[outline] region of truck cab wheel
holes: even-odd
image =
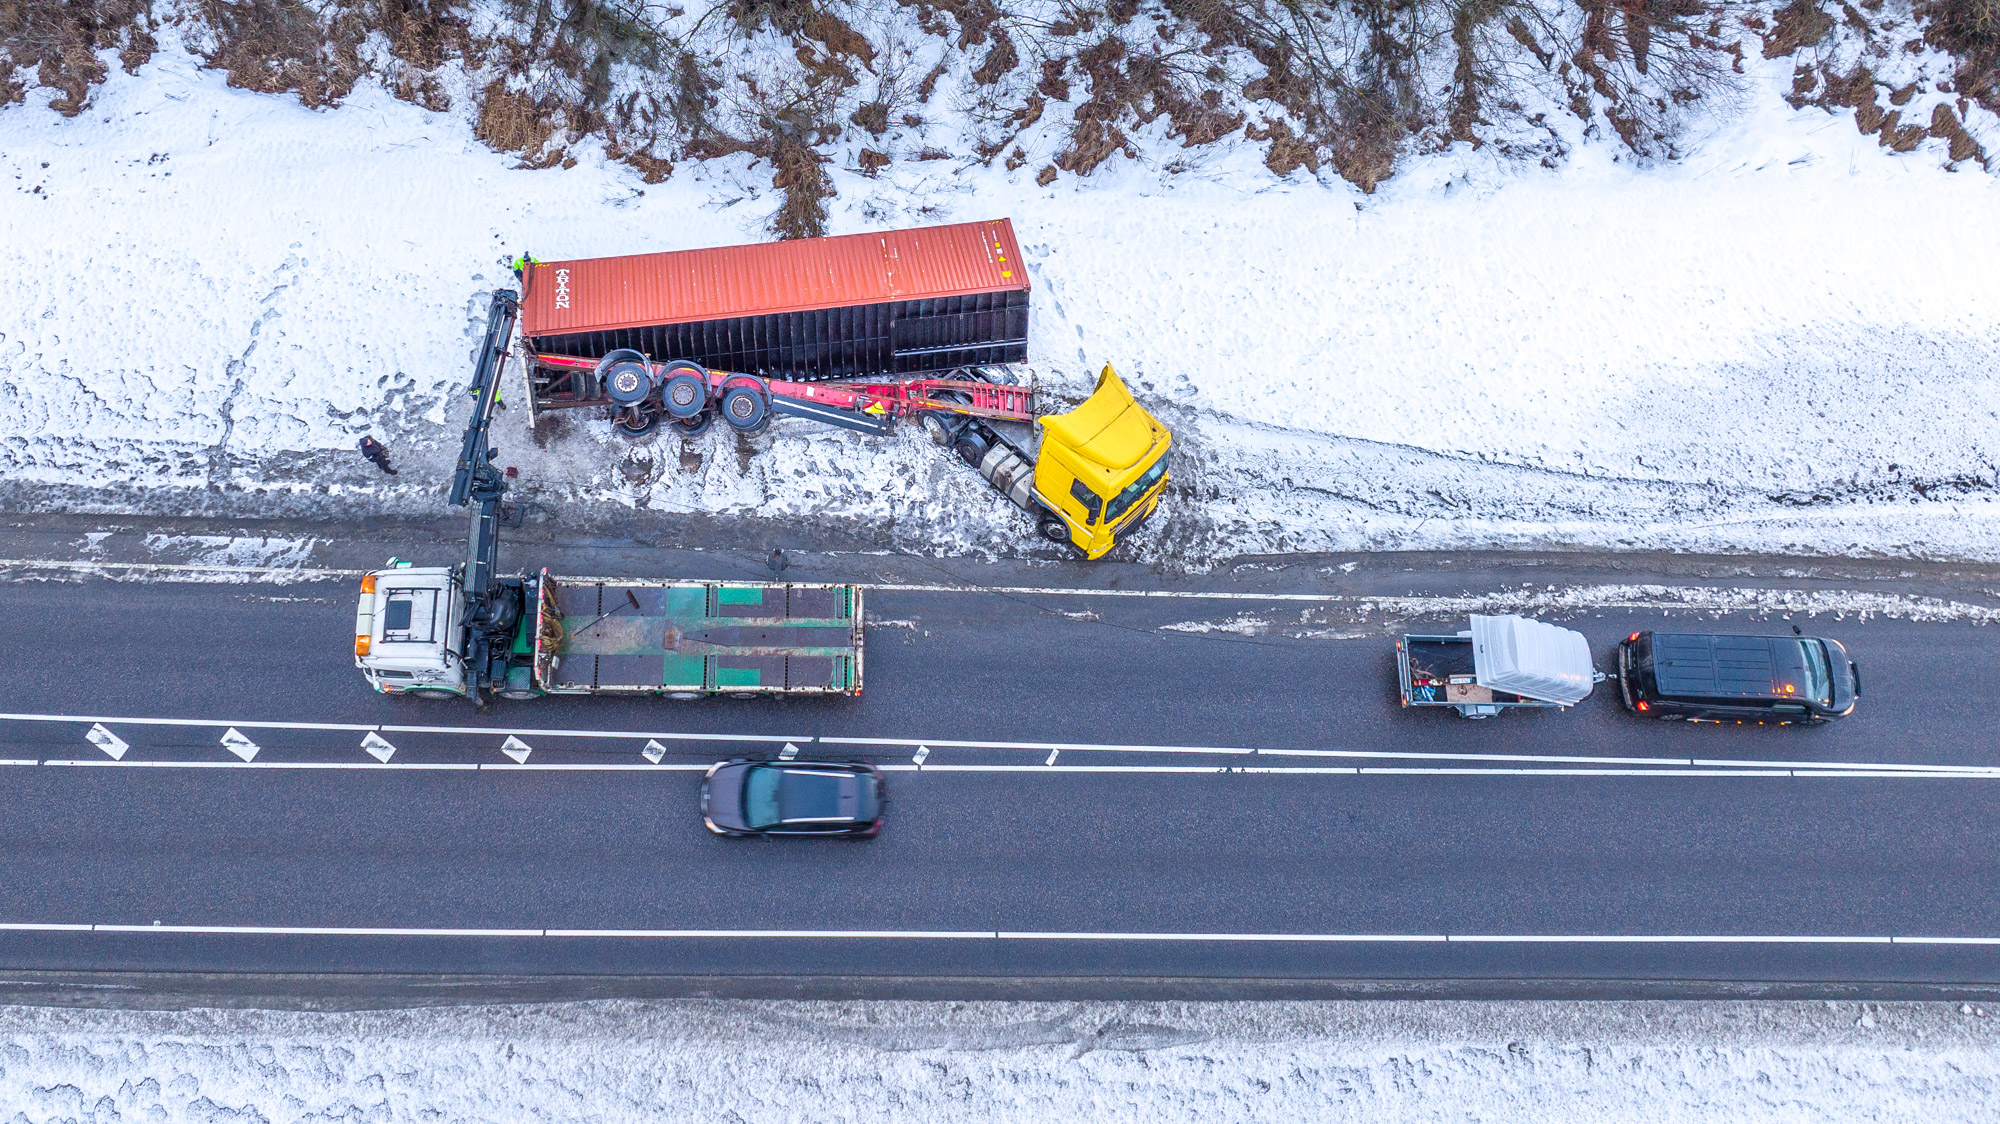
[[[1069,545],[1072,541],[1070,529],[1064,521],[1055,515],[1043,515],[1038,522],[1038,531],[1043,538],[1051,542],[1064,545]]]
[[[937,411],[927,411],[919,414],[919,422],[925,433],[933,443],[941,447],[948,447],[952,441],[952,425]]]
[[[411,696],[424,699],[451,699],[459,697],[455,692],[437,688],[416,688],[405,693]]]
[[[532,700],[539,697],[539,693],[531,689],[503,689],[495,692],[501,698],[516,701]]]

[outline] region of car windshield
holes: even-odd
[[[1111,500],[1104,510],[1103,520],[1106,524],[1114,521],[1158,483],[1168,470],[1168,456],[1164,453],[1145,473]]]
[[[783,777],[781,769],[769,767],[757,767],[750,770],[743,787],[743,809],[746,826],[752,829],[763,829],[781,823],[779,792]]]
[[[1824,647],[1818,640],[1804,639],[1799,641],[1803,654],[1806,673],[1806,693],[1811,700],[1822,706],[1832,706],[1831,690],[1832,686],[1831,667]]]

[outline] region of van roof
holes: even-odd
[[[1654,633],[1652,653],[1655,680],[1662,695],[1704,697],[1731,697],[1777,699],[1798,697],[1807,677],[1804,653],[1797,637]]]

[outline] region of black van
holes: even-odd
[[[1637,713],[1662,719],[1817,724],[1850,714],[1860,693],[1860,673],[1842,645],[1833,640],[1803,636],[1755,636],[1635,632],[1618,646],[1617,663],[1620,687],[1626,707]]]

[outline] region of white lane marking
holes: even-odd
[[[509,735],[500,747],[502,752],[518,764],[525,764],[532,750],[530,746],[516,737]]]
[[[236,727],[248,729],[274,729],[358,732],[399,729],[374,724],[288,722],[162,718],[14,713],[0,713],[1,721],[88,723],[128,725],[203,727]],[[480,733],[504,732],[497,730],[479,730]]]
[[[707,763],[680,763],[640,764],[625,762],[607,763],[523,763],[511,765],[483,764],[478,767],[483,771],[492,771],[502,773],[515,773],[529,771],[622,772],[705,772],[711,765]]]
[[[778,735],[691,733],[533,728],[513,729],[490,727],[456,727],[383,724],[366,728],[389,732],[487,736],[498,733],[522,737],[548,738],[656,739],[664,741],[699,741],[781,743],[788,741],[811,740],[809,735]],[[0,715],[0,721],[8,716]]]
[[[997,931],[932,930],[785,930],[669,929],[647,930],[625,929],[548,929],[542,935],[553,938],[613,938],[694,939],[737,938],[769,939],[773,938],[814,939],[906,939],[933,940],[996,939]]]
[[[347,769],[381,770],[386,769],[468,771],[477,771],[482,766],[472,763],[385,763],[372,765],[360,762],[219,761],[118,761],[87,759],[45,759],[38,761],[0,761],[0,765],[14,764],[71,767],[173,768],[218,769],[338,770]]]
[[[1062,773],[1126,773],[1223,774],[1233,771],[1229,766],[1135,766],[1113,765],[1064,765],[946,764],[927,763],[921,769],[923,773],[950,772],[1034,773],[1039,774]]]
[[[378,734],[370,731],[363,739],[361,747],[379,762],[387,764],[396,751],[396,747]]]
[[[796,759],[799,753],[799,746],[790,742],[786,742],[778,755],[778,760],[783,761],[790,761]]]
[[[0,721],[197,727],[236,727],[242,729],[261,729],[432,734],[478,736],[498,734],[526,737],[551,737],[776,743],[795,740],[811,740],[807,735],[768,735],[491,727],[462,727],[417,725],[197,719],[18,713],[0,713]]]
[[[0,931],[275,936],[615,939],[1004,940],[1048,942],[1160,942],[1270,944],[1319,943],[1633,945],[1738,945],[2000,946],[2000,936],[1862,935],[1830,934],[1695,934],[1321,933],[1151,932],[996,930],[649,929],[239,925],[0,922]]]
[[[1692,777],[1749,779],[1771,777],[1839,779],[2000,780],[2000,769],[1983,772],[1951,772],[1836,770],[1751,770],[1508,768],[1444,767],[1311,767],[1204,765],[930,764],[882,764],[882,771],[909,772],[1084,774],[1418,775],[1533,777]],[[0,759],[0,766],[38,766],[290,770],[395,769],[473,771],[704,772],[708,763],[628,763],[606,762],[546,763],[394,763],[243,761],[122,761],[87,759]]]
[[[1044,762],[1045,766],[1054,766],[1057,760],[1060,750],[1051,750],[1047,758]]]
[[[1462,753],[1378,750],[1331,750],[1231,747],[1159,746],[1130,744],[1025,742],[926,739],[922,744],[913,739],[824,736],[823,743],[862,746],[902,747],[921,744],[940,747],[1012,750],[1136,753],[1145,754],[1210,754],[1224,756],[1321,757],[1351,759],[1533,763],[1583,765],[1697,766],[1753,769],[1788,768],[1929,771],[1982,774],[2000,770],[2000,765],[1914,765],[1829,761],[1737,761],[1663,757],[1611,757]]]
[[[919,745],[912,759],[914,765],[921,767],[929,755],[930,751],[927,745]]]
[[[922,739],[855,737],[821,736],[822,743],[862,746],[885,746],[902,747],[922,745],[945,748],[988,748],[992,749],[1110,751],[1188,754],[1247,755],[1257,753],[1257,749],[1242,747],[1155,746],[1111,744]]]
[[[1665,610],[1691,613],[1792,611],[1813,614],[1844,611],[1925,612],[1951,619],[1993,620],[1995,611],[1989,607],[1911,595],[1751,586],[1731,587],[1601,584],[1569,586],[1550,608],[1558,610]],[[881,582],[853,582],[862,590],[899,593],[1011,596],[1099,597],[1155,600],[1346,604],[1403,615],[1463,615],[1469,608],[1520,601],[1523,591],[1501,588],[1485,596],[1395,595],[1011,586]],[[354,580],[367,572],[361,569],[49,559],[0,559],[0,570],[69,571],[82,576],[145,575],[168,577],[268,578],[287,583]],[[575,576],[574,582],[616,582],[630,578]]]
[[[665,755],[666,749],[657,739],[649,739],[641,751],[642,756],[651,764],[659,764]]]
[[[221,745],[246,763],[252,761],[258,754],[260,746],[232,726],[228,728],[219,740]]]
[[[1533,764],[1679,766],[1730,769],[1849,769],[1900,774],[1924,771],[1980,775],[2000,771],[2000,765],[1951,765],[1799,760],[1731,760],[1665,757],[1609,757],[1334,749],[1312,749],[927,739],[829,736],[818,739],[824,744],[913,748],[927,756],[931,747],[1009,750],[1311,757],[1352,759],[1528,763]],[[801,736],[698,733],[651,733],[640,731],[285,722],[0,713],[0,721],[57,722],[323,731],[388,732],[466,736],[544,737],[627,740],[753,743],[789,743],[808,739]]]
[[[130,745],[99,723],[94,723],[86,734],[86,739],[97,746],[114,760],[122,759]]]

